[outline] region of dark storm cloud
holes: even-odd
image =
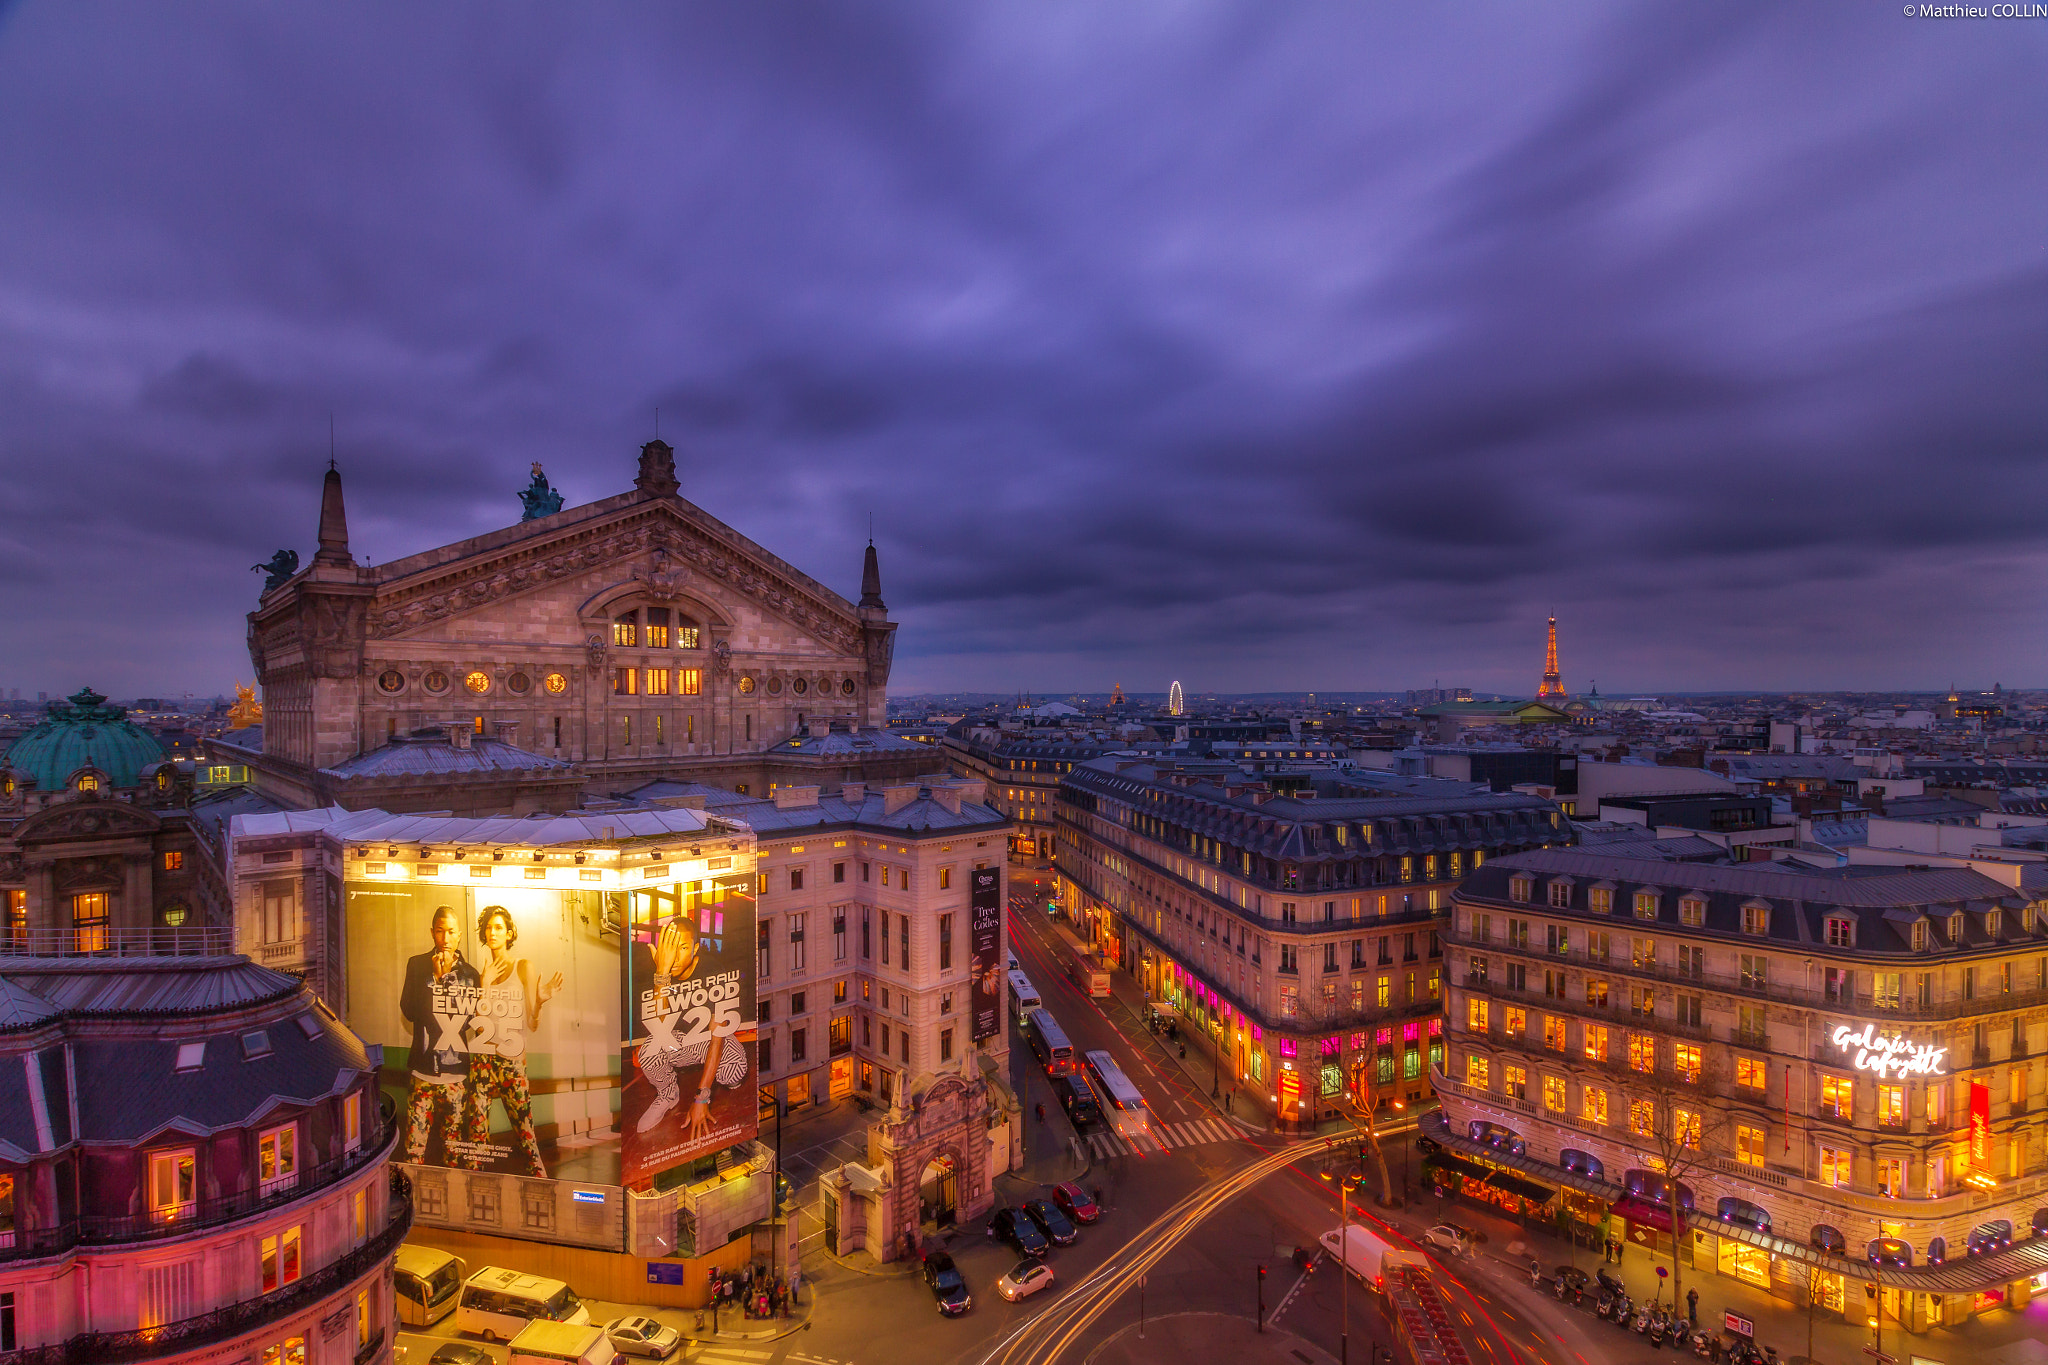
[[[1375,688],[1447,683],[1526,690],[1548,613],[1562,619],[1568,682],[1611,689],[2042,682],[2048,276],[2036,238],[2045,193],[2032,138],[2048,105],[2022,25],[1933,25],[1852,9],[1474,6],[1447,14],[1251,6],[765,6],[567,9],[25,6],[1,10],[0,252],[0,570],[12,687],[215,692],[242,673],[253,564],[284,543],[308,553],[332,416],[358,556],[378,562],[507,523],[533,459],[578,503],[623,489],[658,409],[693,500],[849,595],[872,513],[900,635],[898,688]]]

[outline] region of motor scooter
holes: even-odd
[[[1605,1319],[1612,1310],[1614,1303],[1611,1293],[1603,1289],[1597,1299],[1594,1310],[1596,1317]]]
[[[1633,1311],[1633,1301],[1623,1292],[1615,1297],[1611,1313],[1608,1316],[1610,1321],[1618,1325],[1626,1327]]]
[[[1637,1309],[1631,1324],[1634,1331],[1639,1334],[1643,1334],[1647,1332],[1651,1319],[1651,1310],[1646,1306]]]
[[[1645,1335],[1647,1339],[1653,1348],[1661,1348],[1665,1341],[1668,1328],[1668,1324],[1660,1315],[1652,1320]]]
[[[1691,1335],[1691,1343],[1694,1354],[1698,1357],[1705,1358],[1712,1354],[1714,1341],[1704,1329],[1695,1329]]]

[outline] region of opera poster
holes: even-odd
[[[620,1011],[628,1026],[622,1037],[622,1184],[641,1188],[658,1173],[757,1135],[759,1105],[754,1046],[757,1038],[755,985],[756,917],[751,878],[736,876],[693,884],[677,884],[627,892],[627,954]]]
[[[617,921],[605,892],[458,884],[446,886],[351,880],[346,884],[350,1025],[364,1040],[384,1045],[385,1073],[402,1131],[396,1160],[495,1173],[620,1184],[616,1130],[620,957]]]
[[[973,1041],[980,1042],[1000,1034],[1000,1006],[1004,959],[1001,937],[1002,913],[1000,869],[978,868],[971,870],[969,911],[972,1023]]]

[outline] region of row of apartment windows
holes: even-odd
[[[672,682],[674,695],[694,696],[702,694],[702,670],[694,668],[676,669],[617,666],[612,671],[612,694],[616,696],[647,696],[654,697],[671,695]]]
[[[880,886],[906,890],[912,889],[912,874],[910,869],[884,864],[880,866]],[[805,889],[807,868],[791,867],[786,870],[787,888],[793,892]],[[847,862],[836,861],[830,864],[832,884],[844,884],[847,879]],[[953,868],[949,866],[937,869],[937,885],[939,890],[950,890],[953,883]],[[866,883],[873,879],[874,865],[862,860],[859,865],[861,882]],[[771,892],[770,874],[763,872],[760,882],[760,893],[765,896]]]
[[[619,647],[664,649],[670,647],[671,637],[677,649],[694,650],[700,648],[701,634],[699,624],[678,612],[673,615],[673,624],[670,609],[652,607],[615,616],[612,628],[612,644]]]
[[[1823,938],[1827,946],[1849,948],[1856,946],[1857,921],[1851,917],[1830,915],[1823,919]],[[1760,937],[1770,933],[1772,906],[1753,901],[1742,906],[1742,932]],[[1637,890],[1632,897],[1633,914],[1637,919],[1654,920],[1660,917],[1663,893],[1655,890]],[[1704,926],[1707,902],[1704,896],[1690,895],[1678,899],[1679,923],[1693,927]],[[1547,886],[1548,905],[1566,910],[1572,907],[1573,882],[1553,879]],[[1588,889],[1588,909],[1597,914],[1612,914],[1614,891],[1598,886]],[[1926,951],[1930,945],[1929,920],[1923,918],[1914,920],[1909,936],[1913,951]],[[1946,916],[1946,932],[1951,945],[1962,941],[1966,927],[1965,913],[1957,910]],[[1534,881],[1530,877],[1510,878],[1511,899],[1526,902],[1532,899]],[[1995,907],[1984,912],[1984,933],[1993,940],[2002,932],[2002,910]],[[2034,932],[2035,906],[2022,910],[2022,932]]]

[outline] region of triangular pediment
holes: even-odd
[[[380,582],[368,613],[369,638],[400,636],[440,621],[615,568],[614,583],[638,583],[656,592],[685,592],[696,582],[742,596],[841,653],[861,652],[860,618],[850,602],[683,499],[628,494],[370,570]]]

